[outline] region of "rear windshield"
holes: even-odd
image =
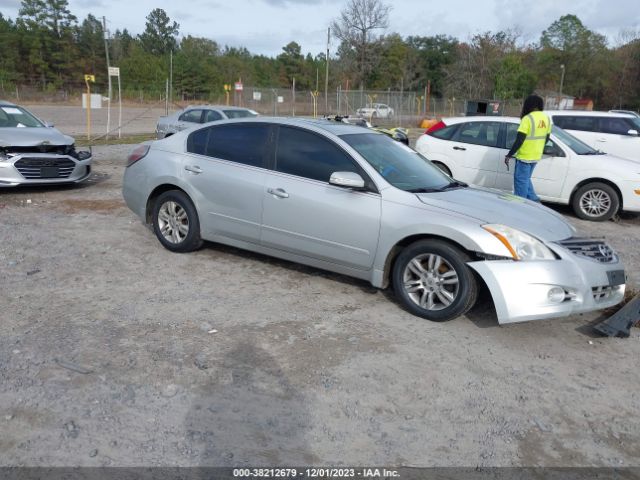
[[[228,119],[233,119],[238,118],[257,117],[258,113],[252,110],[223,110]]]
[[[44,124],[23,108],[15,106],[0,106],[0,128],[31,127],[37,128],[38,127],[44,127]]]

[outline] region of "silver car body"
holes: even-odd
[[[191,105],[182,110],[175,112],[170,115],[160,117],[156,127],[156,135],[157,139],[162,139],[178,132],[195,126],[199,124],[215,121],[247,117],[255,117],[259,114],[253,110],[247,108],[231,106],[209,105]],[[196,115],[198,121],[194,118],[194,112],[202,112]]]
[[[92,158],[90,152],[75,152],[74,139],[47,125],[32,114],[28,113],[35,121],[33,126],[25,126],[14,119],[25,113],[15,113],[24,109],[8,102],[0,102],[0,187],[14,187],[20,185],[34,185],[66,183],[78,183],[87,179],[91,173]]]
[[[154,197],[169,189],[181,189],[190,197],[198,212],[202,238],[367,280],[376,287],[383,288],[389,284],[389,269],[396,254],[406,242],[421,238],[442,238],[472,253],[475,259],[468,264],[489,286],[500,324],[562,316],[605,308],[621,302],[625,285],[610,286],[609,272],[623,269],[618,258],[603,241],[591,240],[571,242],[577,232],[560,215],[541,205],[493,190],[478,188],[467,188],[434,193],[415,194],[394,187],[340,136],[362,132],[362,128],[345,124],[299,120],[262,118],[244,121],[294,126],[322,135],[350,154],[375,184],[377,192],[362,192],[296,176],[186,152],[186,143],[190,132],[182,132],[164,140],[153,142],[146,157],[126,169],[122,191],[127,205],[148,224]],[[555,260],[525,262],[508,259],[507,247],[481,226],[498,223],[533,235],[556,254]],[[561,301],[550,301],[550,289],[560,287],[565,294]],[[598,248],[605,254],[598,256]]]

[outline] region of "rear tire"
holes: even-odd
[[[465,264],[472,260],[467,253],[444,241],[428,239],[415,242],[404,249],[396,259],[392,273],[392,280],[395,292],[404,307],[413,314],[431,321],[440,322],[451,320],[468,312],[476,302],[478,294],[478,283],[471,269]]]
[[[593,182],[580,187],[575,193],[572,200],[572,208],[578,217],[585,220],[601,222],[611,219],[619,210],[620,200],[618,193],[610,185],[600,182]]]
[[[156,235],[161,244],[170,251],[181,253],[191,252],[201,247],[203,243],[200,236],[200,226],[197,212],[189,197],[183,192],[179,190],[170,190],[159,195],[154,204],[152,218],[153,228]]]

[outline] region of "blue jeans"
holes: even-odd
[[[540,202],[540,200],[534,190],[531,180],[531,176],[535,167],[537,162],[528,163],[516,159],[514,171],[514,194],[516,195],[533,201]]]

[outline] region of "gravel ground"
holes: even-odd
[[[592,337],[589,326],[598,313],[499,327],[486,299],[467,316],[442,324],[426,322],[403,311],[388,291],[377,291],[364,282],[214,244],[190,255],[173,254],[163,249],[153,235],[123,204],[120,191],[124,159],[130,145],[95,148],[95,176],[83,187],[0,191],[0,323],[3,327],[0,346],[0,465],[81,466],[199,466],[330,464],[436,466],[639,466],[640,410],[639,328],[627,340]],[[629,216],[603,224],[580,222],[563,209],[569,220],[591,235],[605,235],[620,252],[635,288],[640,285],[640,219]]]

